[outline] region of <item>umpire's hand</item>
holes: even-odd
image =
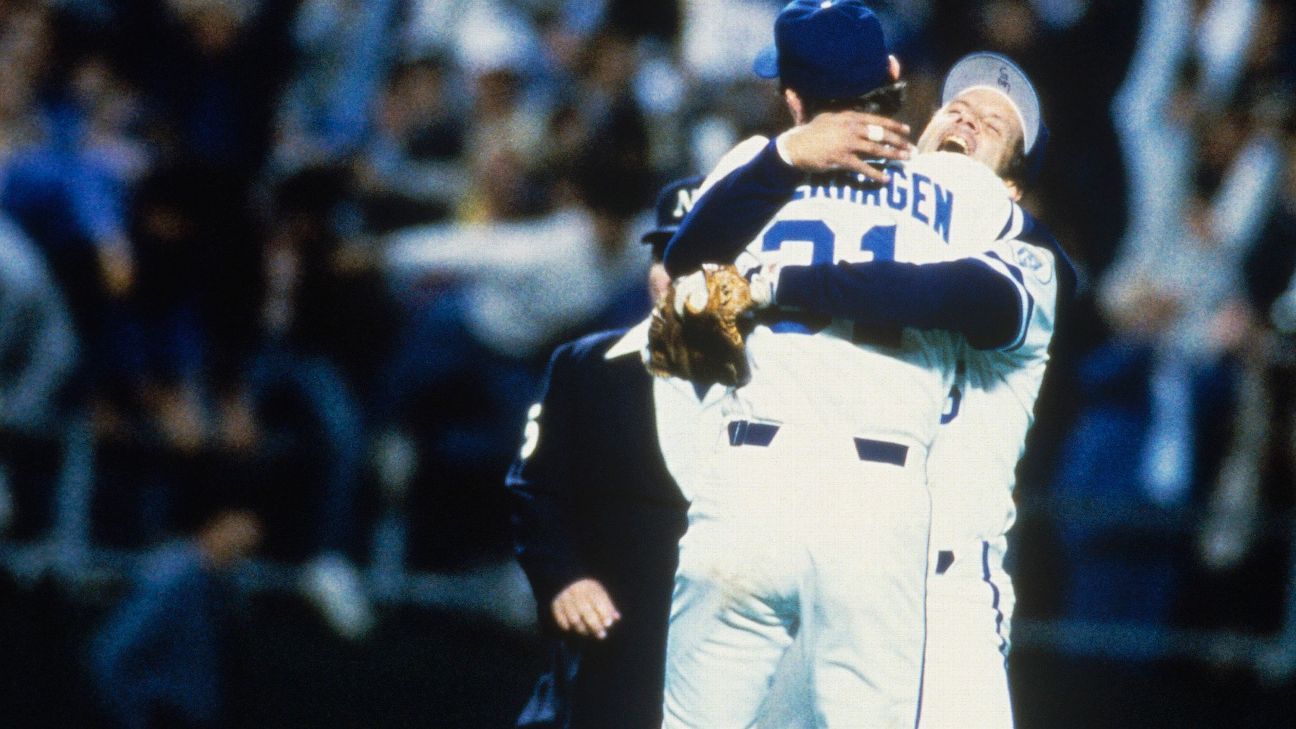
[[[856,111],[822,112],[808,122],[787,131],[779,136],[778,143],[780,152],[791,165],[806,172],[853,171],[880,183],[887,182],[887,175],[865,160],[893,159],[900,160],[909,159],[911,145],[907,137],[910,131],[908,125],[881,116]]]
[[[558,627],[565,632],[573,632],[579,635],[601,639],[607,638],[607,631],[622,617],[605,589],[597,580],[587,578],[576,581],[562,590],[551,603],[551,610]]]

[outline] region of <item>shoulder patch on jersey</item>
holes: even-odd
[[[1015,258],[1018,265],[1022,268],[1030,271],[1038,282],[1042,284],[1051,283],[1053,276],[1053,267],[1046,264],[1037,253],[1033,251],[1029,245],[1019,243],[1015,248]]]

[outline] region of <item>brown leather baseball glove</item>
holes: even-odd
[[[705,264],[701,270],[675,280],[653,312],[649,333],[649,371],[658,376],[683,378],[702,385],[719,384],[730,386],[745,385],[751,376],[745,349],[745,339],[753,325],[749,312],[755,307],[748,282],[734,265]]]

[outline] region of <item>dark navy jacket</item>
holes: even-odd
[[[620,727],[660,727],[666,633],[679,539],[685,530],[687,505],[667,471],[658,447],[651,379],[636,352],[608,360],[604,354],[625,334],[625,330],[594,334],[559,347],[551,358],[540,410],[527,433],[529,456],[516,461],[506,480],[512,495],[516,553],[534,591],[542,626],[557,634],[549,606],[558,592],[576,580],[590,576],[603,584],[623,617],[602,642],[565,635],[555,643],[553,673],[543,677],[517,725],[529,727]]]

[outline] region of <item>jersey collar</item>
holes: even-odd
[[[633,353],[641,353],[646,350],[648,343],[648,332],[651,320],[651,316],[629,329],[605,354],[604,359],[610,360]]]

